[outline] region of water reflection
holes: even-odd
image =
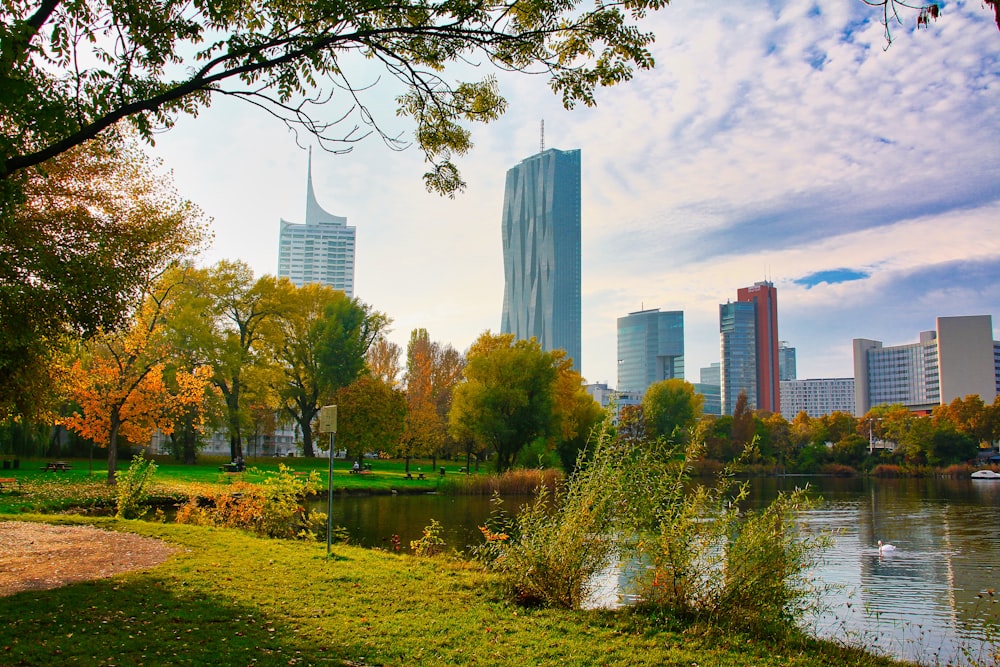
[[[983,592],[997,587],[1000,558],[1000,480],[884,480],[788,477],[753,480],[749,504],[760,507],[771,501],[777,493],[808,484],[824,501],[802,518],[805,530],[832,533],[832,543],[812,573],[823,591],[821,612],[808,619],[809,626],[818,634],[923,664],[969,664],[968,653],[981,665],[1000,664],[996,656],[1000,605]],[[398,535],[404,552],[433,518],[441,522],[448,546],[463,551],[482,540],[477,527],[485,522],[492,508],[489,498],[426,495],[398,496],[340,497],[334,503],[334,522],[347,528],[356,544],[390,549],[392,535]],[[897,551],[880,556],[877,546],[878,539],[897,545]],[[621,589],[621,582],[608,578],[606,596]],[[506,503],[512,510],[526,499],[520,498]]]

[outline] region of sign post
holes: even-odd
[[[330,555],[332,546],[332,516],[333,468],[335,437],[337,422],[337,405],[324,406],[320,410],[320,433],[329,433],[330,439],[328,483],[328,503],[327,526],[327,554]]]

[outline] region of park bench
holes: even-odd
[[[53,461],[55,462],[50,462],[45,466],[41,468],[42,471],[53,472],[67,471],[72,468],[71,464],[65,462],[59,461]]]
[[[20,488],[20,481],[16,478],[0,478],[0,490],[2,490],[5,486],[9,488],[16,485],[19,490]]]

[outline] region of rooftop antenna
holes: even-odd
[[[544,152],[545,148],[544,137],[544,119],[541,120],[540,137],[540,152]]]

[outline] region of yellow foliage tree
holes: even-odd
[[[108,449],[108,484],[115,484],[119,436],[133,443],[145,443],[157,429],[166,434],[172,433],[176,416],[195,407],[204,405],[211,381],[212,369],[205,365],[188,370],[179,368],[175,371],[175,388],[171,390],[164,380],[164,370],[170,359],[172,350],[164,333],[164,321],[170,308],[171,286],[160,285],[156,293],[150,295],[136,313],[130,327],[119,332],[102,332],[86,343],[78,356],[66,370],[66,396],[79,408],[61,421],[64,426]]]

